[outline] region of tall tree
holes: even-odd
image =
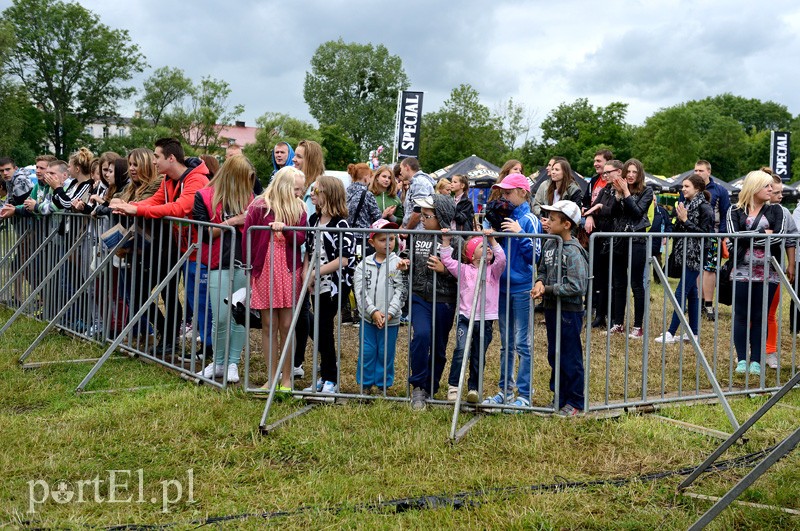
[[[566,157],[570,162],[573,168],[581,174],[588,175],[594,172],[592,164],[594,153],[599,149],[611,149],[616,158],[625,161],[631,154],[632,129],[625,121],[627,110],[627,103],[613,102],[605,107],[593,107],[586,98],[580,98],[571,104],[562,103],[547,116],[541,125],[543,134],[542,143],[546,157],[558,155]]]
[[[367,152],[381,144],[389,144],[394,128],[394,121],[398,92],[409,87],[409,82],[399,56],[391,55],[384,45],[346,43],[340,38],[338,41],[329,41],[319,46],[311,59],[311,71],[306,73],[303,94],[311,115],[322,125],[339,125],[357,143],[364,157]]]
[[[133,94],[134,88],[122,85],[143,69],[145,61],[137,46],[131,42],[127,31],[112,29],[101,23],[98,16],[76,3],[66,3],[56,0],[14,0],[12,6],[3,11],[2,18],[14,28],[15,45],[6,63],[9,72],[19,78],[34,103],[43,111],[50,141],[55,147],[56,155],[61,157],[71,147],[69,138],[76,138],[84,125],[102,116],[115,114],[117,102]]]
[[[188,96],[192,93],[193,87],[192,81],[178,68],[165,67],[158,68],[143,84],[143,95],[138,104],[143,118],[150,120],[153,126],[158,126],[163,116],[171,106],[178,105]]]
[[[479,93],[471,85],[463,84],[453,90],[439,111],[424,115],[420,151],[420,160],[427,171],[433,171],[474,154],[490,162],[502,164],[501,159],[505,151],[500,122],[492,113],[489,108],[481,103]]]
[[[188,107],[180,107],[162,118],[165,125],[178,133],[185,143],[203,152],[208,153],[220,150],[221,130],[220,126],[233,123],[237,117],[244,112],[244,107],[240,105],[235,105],[231,108],[229,101],[231,90],[227,82],[207,76],[203,78],[200,83],[191,89]]]
[[[324,125],[320,127],[320,132],[322,139],[321,145],[325,153],[325,164],[326,168],[331,169],[346,170],[348,164],[358,162],[360,153],[359,147],[339,125]]]
[[[259,178],[266,183],[273,171],[272,156],[274,146],[281,141],[289,143],[294,149],[300,140],[306,139],[321,142],[322,138],[319,131],[312,124],[283,113],[268,112],[255,120],[259,130],[256,134],[256,142],[244,148],[244,152],[255,166]]]

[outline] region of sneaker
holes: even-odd
[[[303,378],[305,374],[304,370],[302,366],[296,366],[298,367],[294,367],[292,373],[293,373],[293,377],[297,379],[301,379]]]
[[[522,408],[526,407],[530,407],[530,401],[524,397],[518,396],[516,400],[506,405]],[[524,411],[520,409],[508,409],[503,411],[507,413],[523,413]]]
[[[466,402],[472,404],[477,404],[478,402],[479,394],[478,396],[478,391],[474,389],[470,389],[467,394],[466,397]]]
[[[716,320],[714,309],[714,307],[710,305],[704,305],[703,308],[703,313],[705,317],[708,321],[712,321],[712,322]]]
[[[608,330],[603,333],[607,335],[616,334],[624,334],[625,330],[624,331],[624,326],[621,324],[615,324]]]
[[[227,383],[236,383],[240,381],[238,370],[238,365],[234,363],[230,363],[227,368]]]
[[[690,342],[690,335],[687,333],[683,333],[681,337],[682,341],[685,342]],[[696,341],[698,340],[698,336],[693,334],[692,335]]]
[[[449,386],[448,388],[447,399],[449,401],[454,401],[457,399],[459,392],[459,388],[456,386]]]
[[[192,323],[190,322],[182,325],[181,326],[179,330],[178,334],[180,338],[190,338],[192,334]]]
[[[210,379],[220,377],[222,377],[224,368],[221,364],[210,363],[201,371],[196,374],[205,378]],[[237,375],[237,382],[238,380],[238,373]]]
[[[428,394],[424,389],[416,387],[412,389],[411,396],[411,401],[410,406],[412,410],[417,411],[422,411],[426,409],[426,401],[428,398]]]
[[[768,353],[766,356],[766,365],[771,368],[773,369],[777,369],[778,365],[778,360],[777,353]]]
[[[597,317],[597,318],[593,320],[591,324],[592,328],[605,328],[606,326],[606,321],[605,317]]]
[[[497,394],[485,399],[483,402],[483,405],[501,405],[508,404],[514,401],[514,393],[512,392],[505,394],[501,391],[497,393]]]
[[[743,374],[748,371],[747,370],[747,364],[746,360],[740,360],[737,364],[735,371],[738,374]]]
[[[330,381],[325,381],[320,390],[320,393],[329,394],[333,394],[338,392],[338,385]]]
[[[557,412],[558,417],[573,417],[579,415],[582,411],[569,404],[567,404]]]
[[[644,334],[643,335],[643,331],[641,327],[633,327],[630,332],[628,336],[629,338],[636,339],[642,339]]]
[[[653,342],[658,343],[672,344],[678,342],[679,338],[675,337],[671,332],[665,331],[663,335],[655,338]]]
[[[754,375],[760,375],[761,373],[761,367],[759,363],[754,361],[752,361],[749,366],[749,374]]]
[[[325,382],[323,381],[321,377],[317,379],[316,385],[312,385],[303,389],[304,392],[320,392],[322,389]]]

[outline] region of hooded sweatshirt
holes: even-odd
[[[23,204],[24,200],[28,198],[33,187],[33,182],[30,177],[28,171],[22,168],[18,168],[13,175],[11,181],[5,183],[7,194],[5,204],[11,205],[16,207]]]
[[[440,256],[441,238],[437,235],[412,233],[413,239],[412,259],[413,263],[412,293],[421,297],[428,302],[433,302],[434,294],[434,271],[426,267],[429,255]],[[457,286],[455,277],[446,272],[435,274],[436,286],[436,302],[449,303],[455,303]],[[441,227],[449,228],[455,213],[455,207],[451,197],[435,193],[432,197],[434,202],[434,213]]]
[[[549,239],[545,242],[541,261],[538,271],[537,282],[542,281],[545,287],[543,302],[545,309],[557,309],[557,299],[561,298],[561,311],[575,312],[584,310],[583,301],[588,285],[588,255],[576,238],[570,240],[563,242],[562,252],[558,254],[558,240]],[[561,275],[559,279],[558,263],[561,259]]]
[[[289,166],[294,166],[293,159],[294,155],[294,151],[291,145],[285,142],[279,142],[273,149],[272,160],[272,164],[274,169],[271,175],[274,175],[280,168],[275,161],[274,149],[280,144],[285,144],[288,148],[288,153],[287,160],[284,167]]]
[[[537,238],[530,238],[515,236],[504,238],[499,242],[506,254],[506,266],[500,280],[500,293],[517,293],[523,291],[530,291],[533,284],[533,261],[538,261],[541,250],[541,240]],[[541,222],[530,212],[530,204],[526,201],[519,205],[512,213],[511,218],[519,222],[523,234],[541,234]],[[507,283],[510,275],[510,287]]]

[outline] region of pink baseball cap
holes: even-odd
[[[483,237],[475,236],[468,240],[465,251],[466,256],[469,261],[472,262],[474,254],[476,250],[483,242]]]
[[[374,222],[369,228],[376,229],[398,229],[399,225],[383,218]],[[372,232],[369,236],[370,239],[374,238],[377,232]]]
[[[524,190],[530,192],[530,182],[527,177],[519,173],[515,173],[507,176],[500,182],[492,186],[492,188],[507,189],[512,189],[519,188]]]

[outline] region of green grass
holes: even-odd
[[[720,442],[646,416],[626,415],[611,419],[586,418],[567,420],[529,415],[487,415],[454,447],[447,442],[452,410],[438,407],[415,415],[403,404],[381,401],[319,407],[263,437],[257,430],[264,403],[235,388],[227,391],[189,384],[164,368],[119,356],[106,363],[89,388],[100,389],[157,386],[132,392],[75,394],[74,389],[91,367],[87,364],[63,364],[22,371],[15,361],[43,325],[27,320],[14,325],[1,339],[0,356],[0,471],[0,525],[64,527],[175,523],[181,529],[208,518],[247,514],[255,516],[227,522],[228,527],[260,528],[266,523],[284,528],[396,528],[685,529],[710,507],[711,503],[674,494],[683,477],[554,491],[531,491],[531,485],[627,478],[699,464]],[[60,479],[73,486],[78,480],[107,479],[111,470],[142,470],[146,503],[43,503],[29,515],[29,481],[42,480],[54,487]],[[796,450],[742,495],[741,500],[793,508],[800,508],[800,455]],[[751,432],[748,442],[729,451],[723,460],[771,447],[797,427],[798,409],[775,407]],[[776,511],[733,506],[712,523],[711,529],[787,529],[800,527],[800,518]],[[462,508],[449,507],[365,510],[364,505],[401,498],[474,492]],[[103,350],[60,334],[51,334],[33,359],[97,357]],[[731,431],[719,405],[670,407],[659,414],[720,430]],[[188,468],[194,471],[194,502],[180,500],[161,513],[161,503],[149,503],[151,496],[161,496],[161,481],[185,480]],[[720,497],[749,469],[735,469],[704,475],[691,490]],[[767,398],[736,398],[730,402],[740,422],[753,413]],[[301,407],[299,401],[276,402],[270,419],[277,419]],[[800,409],[800,392],[792,391],[784,403]],[[127,494],[138,497],[135,473]],[[287,512],[264,520],[258,513]],[[1,310],[0,321],[8,319],[10,312]],[[107,485],[101,486],[101,496],[108,497]]]

